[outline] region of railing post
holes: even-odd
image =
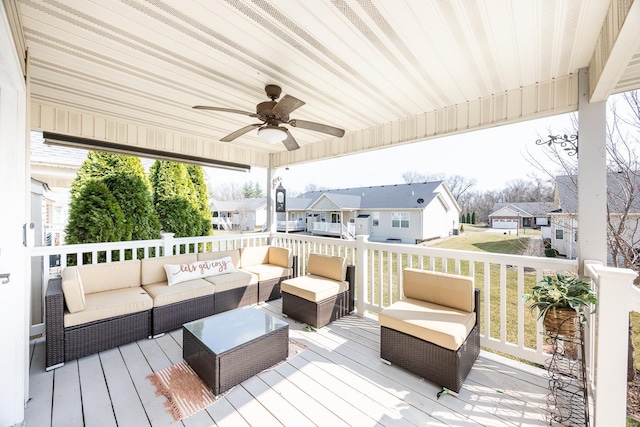
[[[174,255],[173,251],[174,243],[174,239],[175,233],[162,233],[161,237],[163,249],[163,255],[165,256]]]
[[[366,295],[368,294],[368,267],[367,263],[368,255],[368,251],[365,246],[368,241],[368,236],[360,235],[356,237],[356,254],[357,259],[356,268],[356,308],[358,316],[364,316],[365,310]]]
[[[627,384],[627,372],[623,367],[627,367],[628,347],[629,315],[630,308],[629,299],[634,286],[633,281],[637,275],[633,270],[627,269],[610,268],[595,264],[591,264],[591,268],[596,272],[598,285],[597,321],[595,358],[595,397],[594,412],[595,426],[601,427],[608,426],[624,426],[626,422]]]

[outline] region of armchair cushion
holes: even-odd
[[[448,349],[455,351],[463,344],[474,327],[476,322],[476,312],[470,313],[441,305],[410,298],[405,298],[384,309],[379,315],[379,322],[381,326],[393,329],[435,344]]]
[[[437,272],[410,268],[406,268],[403,272],[403,283],[404,297],[429,302],[469,313],[473,312],[475,307],[474,292],[474,283],[473,278],[469,277]]]
[[[305,275],[286,280],[281,283],[281,291],[285,292],[313,302],[319,302],[343,292],[349,290],[349,283],[346,281],[329,280],[325,277],[312,274]]]
[[[308,274],[320,276],[342,282],[345,280],[346,272],[346,261],[344,257],[324,255],[315,253],[309,253],[307,268]]]

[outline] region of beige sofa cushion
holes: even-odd
[[[75,313],[65,312],[64,317],[64,327],[70,327],[90,322],[152,309],[153,303],[152,298],[140,287],[133,288],[127,288],[100,292],[85,295],[86,305],[85,309]]]
[[[215,292],[222,292],[228,290],[251,285],[255,285],[259,282],[257,276],[245,271],[236,271],[238,272],[208,277],[204,278],[204,280],[215,285]]]
[[[195,298],[211,295],[215,293],[215,287],[212,283],[200,278],[193,280],[187,281],[168,287],[166,282],[161,282],[156,284],[146,285],[142,288],[153,298],[153,307],[159,307]]]
[[[313,302],[319,302],[343,292],[349,290],[349,283],[346,281],[339,281],[328,279],[326,277],[310,274],[305,276],[301,276],[283,281],[281,284],[281,291],[288,293]]]
[[[233,262],[234,266],[236,269],[240,268],[240,250],[225,250],[227,251],[207,252],[197,254],[197,260],[210,260],[219,259],[223,257],[229,256]]]
[[[307,268],[308,274],[325,277],[337,281],[344,281],[346,276],[346,261],[344,257],[332,256],[313,253],[309,254]]]
[[[268,261],[268,264],[275,265],[287,268],[292,268],[293,264],[293,253],[289,248],[285,248],[276,246],[270,246]]]
[[[405,268],[403,274],[403,288],[405,297],[429,302],[440,305],[449,307],[467,312],[474,311],[475,302],[474,297],[474,282],[472,277],[469,277],[417,269]]]
[[[76,267],[66,267],[62,273],[62,282],[61,284],[66,305],[69,312],[73,313],[84,310],[85,306],[85,298],[84,291],[81,280]]]
[[[242,268],[242,272],[243,271],[249,272],[258,276],[258,280],[261,281],[276,279],[283,277],[291,277],[293,269],[284,267],[278,265],[266,264],[261,264]]]
[[[380,325],[408,334],[451,350],[455,351],[462,345],[473,328],[476,321],[476,314],[447,307],[420,300],[406,298],[391,305],[379,313],[379,321]]]
[[[240,248],[240,268],[245,268],[249,266],[264,264],[269,264],[269,256],[270,246],[266,245],[262,246]]]
[[[85,295],[119,289],[140,287],[140,260],[128,260],[130,261],[84,265],[76,267],[66,267],[69,268],[77,268],[81,280]]]
[[[167,282],[166,272],[164,268],[164,264],[188,264],[197,261],[197,254],[181,254],[183,255],[166,256],[162,257],[148,258],[141,260],[141,276],[140,281],[142,285],[148,285],[163,282]]]

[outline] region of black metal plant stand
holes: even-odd
[[[552,355],[545,363],[549,380],[549,386],[550,392],[547,398],[549,410],[549,423],[555,422],[570,426],[576,426],[580,425],[589,426],[589,406],[585,360],[584,325],[574,318],[569,318],[563,322],[574,322],[578,325],[573,334],[564,335],[556,332],[544,331],[545,343],[549,346]]]

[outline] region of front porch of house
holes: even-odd
[[[275,368],[244,381],[212,405],[177,424],[187,426],[291,425],[296,427],[310,425],[345,426],[391,425],[500,426],[547,425],[547,381],[544,370],[482,351],[458,396],[448,395],[437,398],[439,387],[400,368],[384,364],[379,357],[379,327],[375,318],[350,315],[316,331],[306,331],[303,325],[281,315],[281,299],[258,306],[263,311],[289,322],[290,338],[308,347],[302,353]],[[62,367],[47,373],[44,368],[45,348],[43,338],[32,341],[30,348],[30,386],[32,396],[26,407],[25,424],[45,427],[87,425],[114,426],[119,425],[151,426],[174,425],[165,405],[166,397],[155,395],[155,389],[146,377],[150,374],[182,361],[182,330],[177,330],[156,339],[143,340],[67,363]]]
[[[305,274],[308,253],[320,253],[343,256],[356,267],[356,314],[312,333],[305,330],[303,325],[290,321],[292,338],[309,346],[308,358],[298,357],[277,369],[276,383],[272,384],[274,373],[266,373],[249,380],[203,416],[215,418],[216,411],[249,417],[243,408],[264,407],[258,410],[248,409],[250,414],[283,405],[283,411],[307,414],[308,399],[321,399],[322,411],[335,411],[343,423],[353,423],[357,416],[369,416],[369,424],[401,423],[405,412],[424,420],[439,413],[432,422],[447,425],[529,425],[544,424],[548,381],[541,368],[550,357],[542,333],[542,326],[522,303],[522,295],[545,275],[557,272],[577,273],[579,264],[574,260],[449,250],[419,246],[370,242],[364,235],[352,240],[283,233],[247,233],[239,235],[178,238],[166,235],[160,240],[40,247],[31,249],[32,259],[42,263],[42,285],[65,268],[68,259],[83,259],[83,254],[91,254],[91,259],[122,260],[132,256],[147,257],[174,253],[220,251],[249,246],[273,244],[290,248],[300,261],[298,274]],[[480,322],[482,354],[458,398],[436,399],[437,387],[395,367],[388,367],[379,360],[379,330],[375,314],[402,296],[402,271],[406,266],[472,276],[481,292]],[[58,420],[63,424],[105,410],[116,415],[132,411],[149,422],[159,415],[147,415],[155,410],[148,397],[150,385],[141,380],[144,376],[181,360],[181,337],[179,330],[157,340],[145,340],[68,363],[52,372],[44,374],[42,338],[33,342],[30,374],[31,406],[44,405],[37,410],[27,408],[28,417],[42,413],[56,425]],[[591,417],[599,410],[609,417],[624,418],[626,407],[626,379],[619,360],[626,359],[626,339],[620,339],[629,312],[619,308],[628,305],[629,310],[640,311],[640,293],[631,286],[635,273],[629,270],[605,268],[596,263],[586,263],[585,268],[599,294],[598,317],[592,315],[587,326],[585,353],[588,389],[594,405]],[[103,396],[110,396],[106,407],[83,409],[95,391],[82,386],[84,371],[104,373],[97,378],[104,383]],[[300,401],[288,401],[285,395],[292,387],[300,388],[309,396]],[[281,317],[280,301],[275,301],[260,307]],[[33,323],[31,336],[44,333],[44,324]],[[371,402],[371,383],[384,398]],[[49,265],[52,255],[59,255],[60,266]],[[491,350],[520,360],[496,358]],[[340,402],[348,407],[346,412],[327,402]],[[324,383],[326,374],[330,374],[337,383]],[[281,413],[273,411],[274,422],[280,421]],[[35,295],[45,291],[44,286],[31,292]],[[128,393],[134,397],[121,400],[120,395]]]

